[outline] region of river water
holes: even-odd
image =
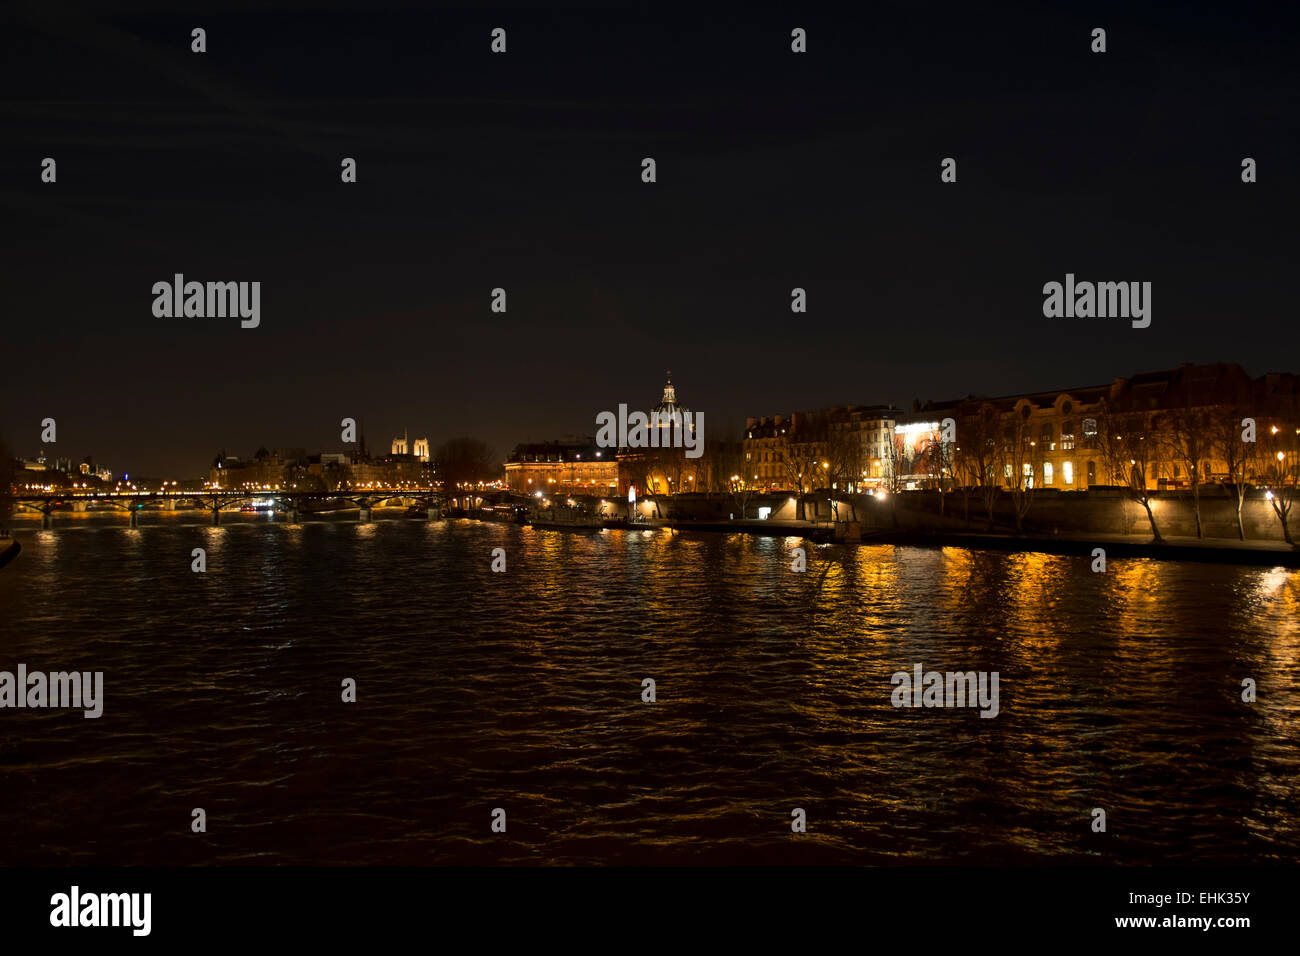
[[[1300,860],[1300,574],[1281,570],[1119,559],[1095,575],[1087,558],[903,547],[807,546],[807,572],[790,570],[795,539],[641,531],[561,532],[465,521],[285,522],[244,515],[214,529],[178,513],[129,530],[121,517],[67,516],[54,531],[18,530],[24,553],[0,573],[0,670],[104,672],[104,716],[93,720],[71,710],[0,709],[0,863],[13,864],[980,863],[1256,863]],[[890,677],[919,663],[927,670],[998,672],[1001,709],[991,720],[972,708],[894,708]],[[192,548],[206,549],[207,572],[191,571]],[[792,809],[806,811],[807,833],[791,833]],[[192,809],[206,811],[207,832],[191,832]],[[1257,701],[1241,701],[1243,678],[1257,682]],[[356,703],[340,700],[344,679],[356,680]],[[506,833],[491,832],[493,809],[505,810]],[[656,702],[642,702],[642,679],[655,680]],[[504,548],[506,571],[491,571],[493,548]],[[1093,832],[1094,807],[1106,811],[1106,832]]]

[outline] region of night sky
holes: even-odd
[[[1185,362],[1238,361],[1252,374],[1298,370],[1296,285],[1300,94],[1293,14],[1236,5],[1145,14],[1097,5],[941,8],[926,3],[858,4],[812,13],[802,4],[710,14],[695,7],[446,9],[377,3],[358,13],[332,4],[261,2],[180,15],[176,3],[112,3],[73,8],[36,0],[7,7],[0,29],[0,206],[4,219],[0,431],[18,455],[35,456],[43,417],[58,420],[58,443],[45,451],[146,475],[199,475],[219,450],[248,455],[261,445],[338,451],[340,418],[363,420],[370,447],[385,452],[393,434],[482,437],[503,457],[515,443],[592,432],[597,411],[654,404],[670,368],[682,403],[706,414],[706,439],[751,416],[849,403],[875,404],[1086,385]],[[1121,319],[1044,319],[1041,286],[1070,272],[1084,280],[1153,282],[1152,327],[1140,331]],[[153,317],[151,286],[180,272],[197,281],[261,281],[261,327],[241,330],[237,319]],[[808,290],[808,314],[790,313],[793,286]],[[357,158],[358,183],[340,183],[342,157]],[[208,53],[190,53],[192,27],[207,29]],[[808,30],[808,54],[789,51],[794,26]],[[488,50],[494,26],[508,30],[505,56]],[[958,183],[941,184],[939,163],[957,158]],[[1089,52],[1094,26],[1107,29],[1108,53]],[[1258,160],[1258,183],[1240,182],[1244,156]],[[57,159],[57,184],[39,181],[44,156]],[[506,288],[508,313],[490,312],[490,291]],[[657,159],[658,183],[640,181],[644,156]]]

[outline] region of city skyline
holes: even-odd
[[[947,407],[972,401],[995,402],[1031,395],[1096,391],[1119,381],[1145,376],[1175,375],[1189,368],[1214,368],[1239,369],[1255,382],[1274,376],[1293,381],[1297,373],[1274,369],[1256,375],[1236,362],[1222,360],[1208,363],[1183,363],[1170,369],[1142,369],[1112,376],[1109,380],[1082,385],[1058,385],[1026,392],[947,394],[938,399],[916,400],[905,404],[851,400],[820,407],[810,405],[774,412],[767,410],[715,425],[714,441],[743,441],[747,430],[774,414],[778,417],[849,408],[890,410],[896,418],[912,417],[930,407]],[[357,440],[351,444],[338,441],[317,447],[289,442],[278,444],[263,441],[248,449],[239,448],[230,453],[228,444],[221,443],[215,458],[251,459],[261,452],[292,451],[299,457],[345,457],[377,459],[408,456],[428,462],[441,444],[462,437],[481,437],[453,431],[434,438],[410,438],[410,428],[403,427],[389,438],[372,434],[367,438],[363,420],[357,423]],[[131,472],[148,479],[179,478],[192,479],[206,474],[215,460],[213,455],[191,466],[194,471],[151,472],[129,464],[116,468],[109,467],[112,457],[102,457],[93,452],[79,453],[60,450],[56,442],[39,446],[36,454],[28,457],[21,448],[11,446],[10,452],[16,460],[31,463],[47,460],[52,468],[72,472],[89,459],[99,471],[108,470],[118,475]],[[593,422],[584,430],[577,422],[570,428],[558,427],[551,434],[518,440],[506,448],[488,447],[503,465],[521,448],[571,440],[590,441],[596,433],[595,418],[598,413],[592,413]],[[652,403],[644,401],[641,406],[648,409]],[[664,376],[671,384],[671,371]]]
[[[1111,378],[1116,367],[1164,368],[1232,356],[1255,374],[1270,370],[1289,331],[1299,138],[1287,118],[1296,83],[1282,29],[1219,13],[1105,11],[1111,46],[1103,56],[1089,51],[1091,21],[1049,10],[971,11],[934,18],[887,6],[850,30],[824,15],[799,13],[810,52],[790,55],[791,12],[756,11],[743,23],[703,12],[674,25],[610,11],[510,12],[508,55],[490,54],[487,13],[386,8],[357,23],[325,10],[310,19],[234,13],[208,18],[209,51],[191,54],[189,15],[133,17],[140,4],[110,4],[95,16],[21,11],[3,46],[4,201],[12,224],[0,307],[22,330],[24,348],[6,366],[0,433],[27,456],[39,421],[53,416],[68,447],[104,448],[142,472],[174,472],[224,446],[327,445],[345,415],[385,434],[420,422],[432,435],[477,434],[500,452],[621,401],[632,402],[669,367],[690,387],[692,405],[738,423],[758,408],[825,407],[864,397],[903,406],[954,392],[1022,392]],[[1152,283],[1153,319],[1147,329],[1106,318],[1046,318],[1042,288],[1067,276]],[[178,274],[200,281],[260,282],[260,320],[156,316],[154,286]],[[58,159],[58,182],[41,182],[41,157]],[[342,158],[357,160],[356,183],[340,182]],[[657,159],[657,181],[641,181],[643,158]],[[792,289],[804,289],[807,312],[791,313]],[[1258,163],[1257,181],[1242,182],[1243,157]],[[956,182],[940,179],[945,158],[957,160]],[[494,289],[507,292],[506,312],[493,312]],[[336,54],[341,29],[353,40],[346,57]]]

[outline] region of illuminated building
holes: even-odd
[[[409,455],[421,461],[429,462],[429,442],[427,438],[418,438],[411,441],[405,432],[403,436],[392,439],[391,450],[392,456],[405,456]]]
[[[971,486],[985,482],[1008,484],[1023,480],[1027,487],[1073,491],[1100,485],[1124,485],[1136,480],[1150,490],[1188,488],[1194,478],[1201,483],[1228,480],[1224,440],[1239,444],[1242,419],[1253,419],[1290,437],[1300,425],[1300,388],[1293,373],[1272,373],[1253,379],[1236,364],[1218,363],[1142,373],[1116,379],[1110,384],[990,398],[974,397],[941,403],[917,404],[911,414],[901,416],[895,430],[895,458],[903,487]],[[954,423],[953,441],[945,444],[942,433],[945,418]],[[1240,443],[1246,455],[1254,455],[1260,443]]]
[[[619,464],[608,449],[599,448],[592,437],[567,436],[558,441],[517,445],[504,465],[506,483],[510,491],[520,494],[533,495],[540,491],[545,496],[556,494],[612,495],[618,491]]]
[[[796,412],[787,417],[779,416],[747,419],[743,444],[747,476],[756,486],[770,490],[803,491],[824,488],[853,491],[870,490],[888,481],[892,458],[890,451],[897,410],[892,406],[845,405],[807,412]]]
[[[647,416],[651,430],[647,447],[621,447],[617,449],[618,475],[617,491],[621,496],[634,486],[639,494],[675,494],[709,490],[713,487],[714,457],[707,452],[712,446],[704,445],[705,436],[702,430],[697,434],[696,430],[699,419],[686,407],[679,404],[669,370],[660,401],[651,408]],[[690,456],[680,433],[683,428],[690,433],[690,443],[700,453],[695,457]]]

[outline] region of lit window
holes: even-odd
[[[1072,461],[1065,461],[1063,464],[1063,475],[1065,485],[1070,486],[1074,484],[1073,466]]]
[[[1052,462],[1044,462],[1043,467],[1043,482],[1045,486],[1049,486],[1053,484],[1054,474],[1054,468]]]

